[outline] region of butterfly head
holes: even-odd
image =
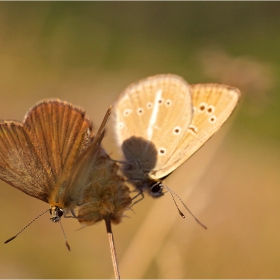
[[[59,222],[64,213],[63,209],[62,209],[57,206],[51,206],[50,211],[50,213],[52,217],[51,216],[50,220],[56,223],[57,222]]]

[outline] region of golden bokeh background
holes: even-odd
[[[190,83],[224,83],[240,88],[242,99],[234,114],[223,128],[200,150],[164,182],[178,194],[197,217],[208,227],[207,231],[200,227],[185,210],[186,219],[180,218],[169,194],[158,200],[147,197],[128,211],[121,224],[113,227],[114,234],[122,278],[280,278],[280,173],[280,88],[279,79],[280,71],[279,2],[273,2],[0,2],[0,119],[22,120],[27,110],[43,98],[59,98],[83,107],[98,127],[106,110],[126,86],[150,75],[170,73],[182,76]],[[47,204],[26,195],[0,181],[1,194],[0,269],[0,278],[109,278],[113,276],[109,247],[104,222],[81,230],[75,219],[62,219],[63,224],[72,252],[67,251],[59,225],[52,223],[47,214],[39,219],[9,244],[3,244],[5,240],[14,235],[35,217],[48,208]],[[114,143],[111,123],[103,145],[112,158],[121,158]]]

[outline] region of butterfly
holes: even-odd
[[[180,76],[168,74],[149,77],[129,86],[121,93],[114,106],[114,130],[117,143],[121,148],[124,155],[126,164],[122,164],[122,172],[141,194],[146,192],[153,197],[159,197],[163,195],[163,188],[162,181],[182,164],[191,156],[219,129],[232,113],[240,97],[240,93],[238,89],[229,86],[216,84],[200,84],[190,85]]]
[[[99,130],[94,136],[93,125],[83,110],[68,103],[58,100],[45,100],[32,107],[27,113],[23,122],[13,121],[0,121],[0,179],[23,192],[31,196],[50,204],[51,221],[55,222],[59,222],[62,216],[74,208],[80,191],[85,184],[89,172],[94,162],[94,158],[98,153],[100,144],[103,138],[106,124],[111,113],[111,107],[107,112]],[[14,237],[5,242],[11,241]]]

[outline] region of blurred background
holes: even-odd
[[[84,108],[98,127],[107,108],[129,84],[151,75],[169,73],[180,75],[190,83],[224,83],[241,89],[242,98],[233,115],[223,128],[201,149],[189,160],[164,182],[180,196],[191,210],[209,229],[204,231],[182,207],[187,219],[180,218],[169,194],[157,200],[147,197],[128,211],[121,224],[113,227],[122,278],[280,278],[280,187],[279,183],[280,149],[280,85],[279,81],[280,67],[279,2],[56,2],[1,2],[0,8],[0,119],[22,120],[27,110],[43,98],[59,98]],[[72,252],[67,251],[59,225],[52,223],[47,214],[40,218],[12,242],[4,246],[4,241],[15,234],[34,218],[49,207],[46,203],[32,198],[0,181],[1,194],[0,269],[0,278],[109,278],[113,276],[109,247],[104,222],[78,231],[80,226],[75,219],[62,219],[63,224]],[[121,158],[113,139],[113,127],[111,122],[104,145],[111,158]]]

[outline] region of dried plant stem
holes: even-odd
[[[120,273],[119,271],[117,259],[116,252],[113,235],[111,226],[111,222],[110,217],[107,217],[103,220],[105,220],[106,228],[108,236],[110,248],[112,261],[114,271],[115,279],[120,279]]]

